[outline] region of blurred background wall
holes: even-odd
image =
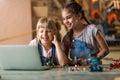
[[[113,47],[120,46],[120,14],[119,16],[120,10],[120,0],[0,0],[0,17],[1,15],[0,22],[0,44],[28,44],[30,40],[36,37],[36,33],[35,31],[37,20],[42,16],[47,16],[53,18],[61,24],[61,32],[62,38],[66,33],[66,28],[62,23],[61,10],[64,4],[68,2],[75,1],[81,5],[82,5],[85,15],[89,22],[93,23],[94,24],[99,25],[102,30],[104,35],[105,35],[105,39],[106,39],[108,44]],[[112,19],[110,24],[108,24],[109,17],[111,13],[115,15],[116,15],[116,17]]]
[[[31,0],[0,0],[0,42],[1,46],[3,44],[28,44],[28,40],[29,42],[32,38],[32,32],[31,34],[32,28],[32,22],[31,7]]]

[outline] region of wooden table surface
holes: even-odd
[[[116,78],[120,78],[120,69],[113,70],[109,71],[97,72],[90,72],[86,70],[86,71],[81,70],[77,71],[69,71],[69,67],[65,68],[61,68],[53,69],[42,71],[8,71],[0,70],[1,79],[0,80],[120,80]]]

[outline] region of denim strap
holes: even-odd
[[[41,61],[42,65],[43,67],[44,65],[44,61],[45,63],[44,58],[46,57],[43,56],[42,45],[40,41],[38,44],[38,49]],[[52,55],[50,59],[53,59],[55,58],[55,46],[56,45],[52,44]],[[53,61],[53,63],[56,63],[54,60]]]

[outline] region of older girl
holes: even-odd
[[[103,35],[99,29],[98,29],[96,25],[92,24],[89,24],[86,18],[85,17],[84,13],[81,6],[77,3],[73,2],[66,4],[63,9],[62,12],[62,16],[64,25],[69,29],[69,31],[65,36],[62,42],[63,42],[63,44],[65,51],[66,55],[73,61],[75,60],[76,61],[80,63],[81,63],[81,60],[86,59],[92,55],[93,54],[97,54],[97,57],[100,59],[104,57],[109,53],[109,49],[107,44],[105,40],[104,39]],[[86,23],[87,21],[88,25],[86,25]]]

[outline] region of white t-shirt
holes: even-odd
[[[30,45],[37,45],[37,39],[36,38],[32,40],[31,40],[29,44]]]
[[[52,56],[52,48],[47,51],[46,51],[44,47],[42,45],[42,48],[43,56],[48,58]],[[38,44],[38,42],[36,38],[32,40],[31,40],[29,44],[30,45],[32,45],[37,46]]]
[[[94,49],[94,52],[92,53],[98,52],[99,48],[98,43],[96,40],[96,35],[98,31],[99,30],[100,30],[96,25],[92,24],[90,25],[89,25],[84,29],[82,34],[79,36],[79,40],[82,41],[86,42],[87,43],[89,48]]]

